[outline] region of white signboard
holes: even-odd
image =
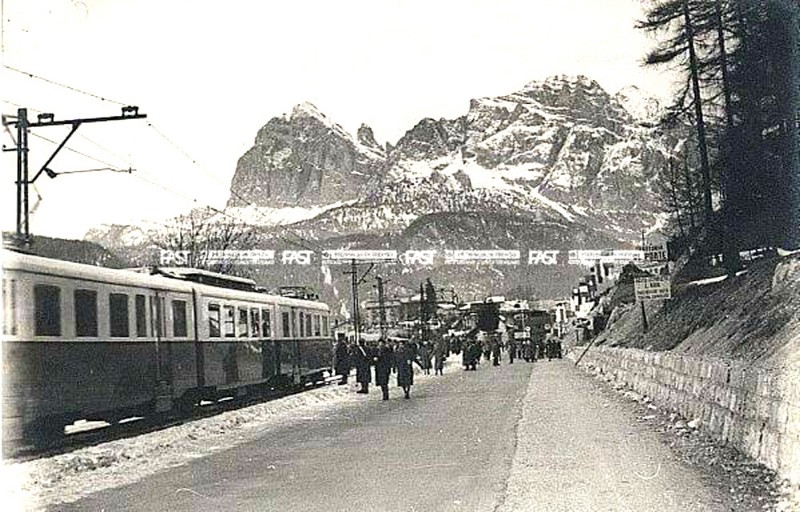
[[[384,262],[389,262],[396,261],[398,257],[397,251],[391,250],[350,250],[341,249],[337,250],[325,250],[322,254],[322,264],[335,264],[348,263],[354,260],[359,263]]]
[[[647,261],[664,261],[668,260],[668,252],[666,242],[662,244],[656,245],[644,245],[642,249],[644,253],[644,259]]]
[[[506,264],[515,265],[519,264],[521,256],[521,251],[517,250],[445,250],[445,264]]]
[[[634,284],[636,301],[653,300],[661,300],[671,298],[671,289],[669,279],[655,276],[653,277],[636,277]]]

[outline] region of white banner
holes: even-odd
[[[445,264],[505,264],[516,265],[520,263],[521,253],[519,250],[445,250]]]
[[[348,263],[354,260],[359,263],[369,263],[392,262],[396,262],[398,258],[398,253],[394,250],[355,250],[339,249],[337,250],[326,250],[322,252],[322,264],[341,264]]]

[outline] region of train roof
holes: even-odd
[[[92,281],[101,281],[116,285],[174,291],[189,293],[195,290],[205,295],[244,301],[262,301],[266,299],[280,305],[302,307],[312,306],[320,309],[329,310],[326,303],[286,297],[252,291],[247,291],[197,283],[167,275],[141,273],[138,269],[125,270],[113,269],[37,256],[4,249],[2,253],[2,264],[4,271],[11,270]],[[195,269],[188,270],[202,273],[207,271]],[[234,279],[255,282],[242,278],[232,278]]]

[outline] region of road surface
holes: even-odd
[[[393,386],[391,401],[381,402],[377,388],[359,401],[349,401],[327,412],[323,418],[300,418],[293,425],[262,430],[253,440],[146,478],[134,484],[96,493],[71,504],[57,506],[58,510],[168,510],[172,512],[195,510],[397,511],[628,510],[726,510],[724,490],[718,489],[698,470],[681,463],[637,414],[635,407],[564,361],[492,365],[484,362],[476,373],[450,366],[446,375],[431,378],[413,387],[411,400],[403,400],[401,391]]]

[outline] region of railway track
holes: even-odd
[[[326,385],[335,384],[337,379],[328,379],[323,383],[308,384],[304,387],[266,393],[259,396],[231,397],[224,397],[214,402],[205,402],[189,411],[182,414],[176,411],[144,417],[127,418],[115,423],[95,422],[82,422],[66,427],[63,436],[45,441],[39,444],[4,448],[3,458],[16,463],[57,456],[88,447],[95,446],[121,439],[127,439],[208,418],[227,412],[297,394]]]

